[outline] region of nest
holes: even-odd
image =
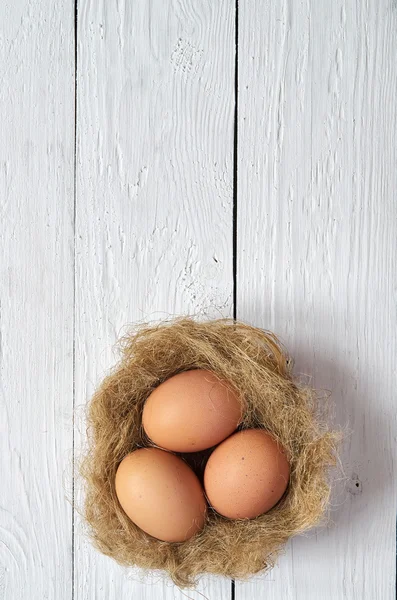
[[[178,586],[183,587],[194,584],[198,576],[204,573],[218,574],[234,578],[244,578],[274,565],[275,560],[289,538],[306,530],[319,522],[325,510],[329,496],[328,470],[335,462],[335,433],[329,431],[319,413],[319,402],[313,390],[299,385],[293,380],[290,362],[275,335],[242,323],[224,319],[204,322],[198,322],[190,318],[181,318],[155,326],[142,325],[121,341],[122,360],[102,383],[90,402],[88,410],[88,451],[81,464],[81,473],[85,481],[85,499],[84,516],[89,526],[92,540],[97,549],[123,565],[166,571]],[[153,389],[166,379],[182,371],[197,368],[211,370],[234,387],[240,396],[244,411],[243,428],[263,428],[271,432],[287,451],[291,468],[289,487],[280,502],[269,512],[251,520],[229,520],[210,509],[204,529],[185,542],[171,543],[157,540],[145,533],[127,518],[118,501],[114,484],[117,467],[125,455],[137,448],[148,445],[141,423],[144,403]]]

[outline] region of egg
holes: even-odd
[[[197,452],[211,447],[219,443],[236,430],[241,418],[241,404],[237,395],[227,383],[208,370],[197,369],[183,372],[169,378],[159,385],[148,397],[144,406],[142,418],[143,427],[147,435],[154,444],[162,448],[176,452]]]
[[[247,429],[234,434],[218,446],[210,456],[205,468],[204,477],[205,492],[210,503],[217,512],[226,517],[233,519],[248,519],[256,517],[268,511],[278,503],[287,488],[290,472],[289,463],[285,452],[272,435],[261,429]]]
[[[161,540],[169,542],[181,542],[190,538],[204,527],[207,510],[207,504],[204,496],[204,492],[195,474],[181,458],[162,450],[154,448],[141,448],[129,454],[123,459],[118,468],[115,479],[115,489],[120,504],[125,513],[137,526],[150,535]]]

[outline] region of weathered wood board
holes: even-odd
[[[396,6],[391,2],[364,3],[344,2],[240,2],[239,42],[238,219],[237,317],[278,333],[296,360],[296,372],[330,395],[335,408],[335,421],[347,429],[330,518],[335,524],[292,542],[278,568],[249,584],[238,585],[235,599],[302,600],[382,600],[395,598],[396,442],[396,378],[397,190],[396,113],[397,73],[396,65],[397,25]]]
[[[78,24],[77,195],[76,402],[83,405],[115,358],[110,349],[129,322],[158,320],[175,314],[228,315],[232,313],[233,272],[232,249],[232,220],[234,69],[234,2],[185,2],[111,3],[79,2]],[[79,522],[76,527],[75,564],[75,599],[97,598],[98,590],[109,600],[124,598],[184,598],[183,593],[157,575],[141,582],[139,574],[129,573],[95,552],[81,534]],[[211,598],[224,598],[230,595],[230,581],[204,578],[198,590]],[[190,597],[199,598],[199,592],[189,592]]]
[[[2,3],[0,13],[0,336],[0,600],[70,600],[72,596],[72,506],[65,496],[72,497],[73,395],[73,266],[74,95],[73,5],[61,1],[55,5],[47,0],[32,2],[21,0],[15,3]]]

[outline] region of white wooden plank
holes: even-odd
[[[72,510],[64,495],[71,490],[71,469],[67,467],[72,455],[73,351],[73,176],[74,152],[74,83],[73,8],[70,2],[20,2],[2,3],[0,31],[0,224],[1,277],[0,282],[0,449],[1,463],[0,510],[0,598],[6,600],[72,599]]]
[[[351,0],[330,2],[240,2],[239,79],[238,305],[238,317],[277,331],[296,358],[296,372],[312,375],[315,386],[332,391],[337,421],[350,427],[342,455],[345,480],[339,482],[332,512],[333,526],[292,542],[276,570],[249,583],[236,585],[236,599],[301,600],[390,600],[395,597],[395,559],[396,475],[393,460],[396,438],[395,402],[396,326],[396,169],[397,19],[394,5],[385,0],[374,3],[356,3]]]
[[[234,5],[232,1],[214,3],[186,1],[175,3],[160,0],[142,3],[79,1],[78,25],[77,295],[76,395],[78,404],[84,404],[115,358],[110,349],[126,324],[137,321],[159,319],[176,314],[230,315],[232,311],[232,213],[234,38]],[[75,555],[75,600],[102,597],[109,599],[183,599],[185,594],[157,575],[144,579],[136,571],[129,572],[93,550],[85,538],[83,525],[77,521]],[[208,597],[229,598],[230,581],[205,577],[198,589]],[[189,597],[200,598],[199,592],[188,592]]]

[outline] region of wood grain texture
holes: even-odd
[[[332,392],[337,422],[348,427],[331,513],[333,526],[293,540],[277,568],[249,584],[237,584],[236,599],[301,600],[390,600],[395,598],[396,440],[395,394],[396,370],[396,204],[397,172],[396,167],[397,23],[395,3],[382,0],[376,3],[337,2],[240,2],[239,85],[238,238],[237,306],[238,317],[278,332],[296,360],[296,373],[311,377],[315,386]]]
[[[230,315],[232,311],[232,215],[234,68],[234,2],[210,3],[202,1],[99,2],[80,0],[78,14],[77,206],[76,303],[76,400],[78,405],[84,404],[115,358],[110,349],[128,323],[147,320],[152,321],[178,314]],[[80,600],[102,597],[111,600],[125,598],[162,600],[187,597],[158,574],[145,579],[136,571],[128,572],[94,551],[84,536],[84,526],[77,520],[75,552],[75,599]],[[189,592],[188,597],[230,598],[230,581],[204,578],[196,592]],[[84,427],[80,420],[76,437],[77,447],[83,441]]]
[[[0,454],[1,458],[0,513],[0,600],[70,600],[72,596],[72,509],[65,496],[71,489],[70,468],[72,441],[73,363],[73,217],[74,105],[73,8],[68,2],[21,2],[3,3],[1,9],[0,40],[0,244],[1,266],[0,291]]]
[[[75,280],[76,461],[85,443],[83,405],[116,357],[111,348],[128,323],[183,314],[230,316],[233,310],[232,235],[235,2],[223,1],[78,2],[77,212],[74,224],[74,90],[73,3],[24,0],[2,6],[0,32],[0,251],[2,256],[0,286],[0,600],[183,599],[187,596],[160,575],[124,570],[89,546],[82,521],[75,515],[75,543],[72,547],[72,511],[64,496],[71,494],[70,453],[73,443],[73,309]],[[274,571],[236,586],[235,600],[395,600],[396,426],[394,391],[396,372],[396,193],[397,7],[391,0],[357,3],[350,0],[267,3],[239,0],[239,76],[237,317],[278,332],[296,360],[296,372],[333,396],[336,422],[348,426],[332,502],[331,526],[292,541]],[[204,577],[197,590],[185,592],[189,598],[229,599],[230,581]],[[76,505],[83,503],[77,481]]]

